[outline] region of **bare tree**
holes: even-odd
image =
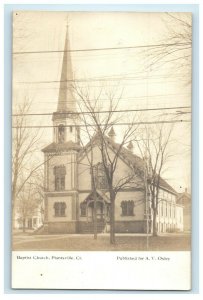
[[[31,181],[26,183],[18,196],[16,203],[16,210],[18,218],[18,222],[23,225],[22,226],[23,232],[25,232],[26,226],[26,220],[27,220],[38,214],[39,210],[41,211],[41,209],[43,201],[41,195],[35,187],[33,189],[33,182],[31,182]]]
[[[83,89],[76,87],[74,87],[75,94],[79,97],[79,107],[81,115],[81,120],[85,125],[84,127],[88,137],[89,143],[84,148],[88,157],[89,155],[89,150],[92,156],[95,147],[98,147],[100,154],[104,172],[107,182],[107,190],[110,201],[110,243],[115,244],[115,203],[118,192],[122,189],[126,189],[133,186],[141,186],[140,173],[140,169],[130,162],[129,163],[130,167],[128,172],[122,178],[118,176],[119,171],[117,167],[120,156],[129,151],[125,147],[131,140],[138,128],[138,125],[135,125],[135,118],[138,116],[131,117],[131,123],[128,118],[129,125],[124,128],[118,125],[119,120],[121,120],[123,116],[115,113],[118,109],[119,99],[113,92],[106,93],[106,97],[108,97],[108,104],[105,110],[102,106],[100,99],[102,93],[101,90],[95,98],[95,94],[92,100],[89,89]],[[114,142],[108,135],[110,129],[117,124],[120,134],[120,144]],[[96,191],[96,186],[93,169],[93,163],[94,159],[92,157],[91,164],[91,174],[94,184],[94,191]]]
[[[16,211],[16,200],[20,193],[23,189],[26,183],[38,169],[40,165],[36,166],[33,160],[33,154],[40,149],[38,149],[38,143],[41,137],[39,129],[33,130],[32,131],[28,128],[26,128],[27,122],[25,114],[29,112],[31,104],[30,100],[25,98],[25,99],[18,107],[16,111],[16,116],[14,116],[13,124],[12,139],[12,215],[13,227],[14,227]]]
[[[163,123],[153,125],[145,126],[140,134],[139,139],[136,138],[137,145],[141,156],[145,162],[145,172],[146,184],[145,186],[146,190],[146,194],[150,193],[150,200],[151,204],[150,206],[148,201],[147,212],[149,218],[149,208],[151,207],[153,216],[152,219],[153,224],[152,225],[153,235],[156,236],[157,232],[156,220],[158,211],[159,199],[159,195],[160,187],[162,183],[162,176],[167,167],[169,160],[174,154],[171,150],[170,145],[172,141],[171,136],[172,138],[173,125],[167,125]]]
[[[173,74],[178,71],[184,72],[184,76],[191,76],[191,62],[192,40],[192,19],[190,13],[186,14],[176,13],[165,13],[163,16],[163,24],[166,28],[166,32],[164,36],[159,38],[156,42],[157,45],[150,47],[147,51],[147,67],[151,70],[157,69],[168,66],[171,70]],[[188,82],[191,82],[191,78],[188,78]]]

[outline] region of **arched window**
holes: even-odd
[[[66,204],[65,202],[56,202],[54,203],[55,217],[63,217],[65,216]]]
[[[65,141],[65,126],[63,125],[59,125],[58,128],[58,139],[59,143],[64,143]]]
[[[101,189],[107,189],[108,187],[108,183],[105,171],[102,163],[99,163],[93,167],[93,172],[96,185],[96,188]]]
[[[122,216],[134,216],[134,201],[132,200],[128,200],[130,201],[123,201],[121,202]]]
[[[65,190],[65,181],[66,169],[64,165],[59,165],[61,166],[56,166],[54,167],[55,183],[55,189],[56,191],[60,191]]]

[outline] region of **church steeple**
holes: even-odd
[[[61,74],[60,81],[60,86],[58,100],[57,112],[74,112],[75,110],[75,102],[73,92],[72,90],[73,78],[72,64],[70,50],[70,42],[69,40],[68,25],[66,33],[64,50],[63,57]]]
[[[80,139],[79,134],[79,128],[76,126],[78,121],[78,116],[76,110],[76,102],[74,98],[73,89],[72,84],[73,86],[73,74],[70,47],[69,37],[68,30],[68,25],[65,38],[65,43],[61,71],[59,93],[58,98],[57,111],[53,113],[53,118],[52,118],[54,125],[54,143],[65,143],[70,141],[78,144]]]

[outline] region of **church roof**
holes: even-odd
[[[174,188],[169,185],[161,176],[160,178],[160,187],[162,187],[162,188],[167,190],[171,192],[176,195],[177,195],[177,193]]]
[[[50,144],[44,148],[43,147],[42,152],[58,152],[70,150],[80,150],[81,148],[78,144],[71,141],[69,141],[65,143],[56,143],[54,142]]]
[[[130,167],[130,166],[134,165],[139,169],[142,171],[144,170],[144,163],[143,159],[138,156],[131,151],[124,147],[122,147],[120,154],[120,158],[124,160],[126,164]],[[162,178],[160,178],[160,187],[176,195],[177,195],[177,192]],[[105,139],[107,140],[107,144],[113,149],[111,150],[118,150],[120,146],[120,144],[116,143],[110,138],[106,136]],[[98,139],[98,135],[96,135],[92,138],[96,141]],[[85,151],[81,148],[80,154],[82,157],[82,155],[84,152]],[[90,145],[90,143],[89,143],[86,145],[87,149]]]
[[[125,159],[128,165],[133,164],[134,164],[139,167],[142,171],[144,167],[144,163],[143,159],[133,153],[129,150],[123,147],[121,153],[121,157]],[[161,176],[160,181],[160,187],[169,191],[174,194],[178,194],[177,193]],[[121,145],[114,143],[111,139],[110,141],[110,142],[115,145],[113,146],[117,148]]]

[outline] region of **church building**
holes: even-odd
[[[44,154],[44,171],[45,181],[44,186],[45,196],[43,233],[93,233],[94,199],[94,194],[92,191],[92,181],[90,169],[87,166],[87,160],[86,153],[80,142],[80,132],[79,121],[75,99],[71,84],[74,79],[71,60],[69,39],[67,32],[65,43],[62,65],[57,109],[52,118],[53,124],[53,141],[42,150]],[[146,201],[144,183],[138,186],[120,190],[116,197],[115,206],[115,231],[119,233],[146,233],[147,228],[151,229],[147,225],[146,211]],[[163,178],[160,182],[160,201],[157,218],[157,226],[158,232],[183,231],[183,207],[176,202],[177,193]],[[96,179],[96,189],[97,203],[96,207],[97,229],[98,232],[105,232],[109,231],[110,213],[111,205],[108,194],[107,182],[105,176],[102,163],[101,155],[95,143],[95,150],[94,172]],[[127,170],[131,167],[132,163],[142,165],[144,161],[133,153],[133,146],[131,142],[127,148],[123,147],[118,160],[118,169],[117,174],[121,179]],[[108,134],[109,146],[112,151],[117,147],[114,128],[112,127]]]

